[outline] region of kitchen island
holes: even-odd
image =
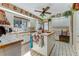
[[[44,45],[45,46],[41,47],[37,44],[34,42],[33,43],[33,48],[31,49],[31,53],[33,56],[37,56],[35,55],[40,56],[38,55],[43,56],[49,56],[50,55],[52,50],[54,46],[55,41],[54,36],[54,32],[49,32],[51,33],[42,33],[42,34],[44,37]]]
[[[9,37],[9,40],[8,38],[5,40],[4,40],[6,37],[2,40],[1,39],[0,46],[0,56],[20,56],[21,54],[21,42],[24,40],[20,39],[16,39],[18,38],[14,39],[13,37]],[[8,40],[7,41],[7,39],[8,39]]]

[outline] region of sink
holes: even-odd
[[[50,33],[52,32],[48,32],[46,33]]]
[[[51,31],[44,31],[44,33],[51,33]]]

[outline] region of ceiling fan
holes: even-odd
[[[49,10],[50,8],[48,5],[46,8],[42,8],[42,11],[38,10],[35,10],[35,12],[40,12],[41,13],[40,16],[45,16],[45,14],[51,14],[51,12],[47,12],[48,8]]]

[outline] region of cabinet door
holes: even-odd
[[[0,56],[4,56],[4,48],[0,48]]]
[[[6,47],[5,46],[4,52],[5,50],[5,56],[20,56],[21,54],[21,43],[16,43],[18,44],[13,44]]]

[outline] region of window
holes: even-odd
[[[28,19],[26,19],[19,17],[14,16],[14,27],[18,28],[20,31],[27,31],[27,23]]]

